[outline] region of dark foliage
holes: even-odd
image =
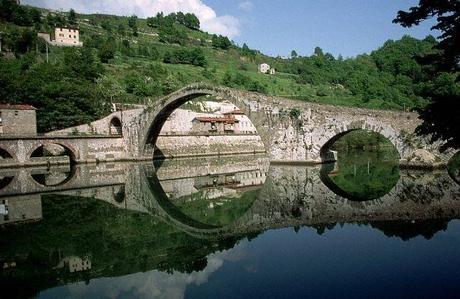
[[[220,35],[213,35],[212,40],[212,46],[216,48],[225,50],[229,49],[232,45],[231,41],[227,37]]]
[[[454,0],[440,0],[434,1],[424,0],[420,0],[419,4],[408,11],[399,11],[397,17],[394,22],[400,24],[405,27],[410,27],[416,25],[429,18],[436,17],[436,24],[431,28],[441,31],[440,42],[434,47],[437,51],[424,56],[419,57],[419,61],[425,66],[430,75],[430,82],[427,88],[422,91],[422,95],[431,101],[429,105],[421,111],[421,117],[424,121],[423,125],[418,128],[418,132],[424,134],[432,134],[433,140],[443,140],[447,141],[446,147],[460,147],[460,128],[458,118],[460,114],[460,92],[458,71],[460,71],[460,1]]]
[[[189,64],[197,66],[201,66],[204,67],[207,63],[206,57],[203,52],[200,48],[196,48],[191,50],[183,49],[178,50],[171,52],[167,52],[164,57],[163,61],[166,63],[177,64]]]

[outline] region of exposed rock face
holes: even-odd
[[[64,147],[60,145],[54,144],[48,144],[43,146],[44,156],[60,156],[64,155],[66,151]]]
[[[424,149],[416,149],[409,158],[408,161],[417,163],[431,165],[435,163],[436,161],[437,160],[435,155],[431,153]]]

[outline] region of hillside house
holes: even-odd
[[[12,104],[0,104],[0,135],[36,135],[37,131],[36,118],[36,109],[32,106],[28,105]]]
[[[79,34],[79,30],[76,28],[62,28],[59,27],[55,28],[55,40],[51,43],[58,46],[78,46],[80,47],[84,45],[81,41],[80,43]]]
[[[258,71],[261,73],[274,75],[276,71],[275,70],[273,67],[272,69],[270,65],[266,63],[263,63],[258,66]]]

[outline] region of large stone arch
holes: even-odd
[[[160,100],[158,104],[149,108],[149,116],[143,119],[146,124],[145,131],[140,133],[141,139],[139,145],[139,152],[145,156],[149,156],[153,155],[153,147],[164,124],[173,111],[185,103],[196,98],[204,96],[212,96],[219,100],[225,100],[230,102],[241,110],[250,119],[262,141],[267,152],[269,148],[269,143],[268,130],[261,125],[265,123],[265,117],[264,113],[251,110],[251,99],[247,97],[238,97],[231,93],[229,89],[217,87],[212,87],[201,84],[196,85],[191,85],[180,90]]]

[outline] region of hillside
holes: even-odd
[[[191,15],[191,26],[183,14],[166,16],[160,15],[147,19],[102,15],[85,15],[57,12],[23,6],[17,7],[8,0],[1,0],[0,28],[3,58],[0,58],[0,102],[27,103],[35,105],[39,109],[38,130],[45,131],[88,122],[107,113],[111,102],[147,103],[193,82],[201,81],[279,96],[314,102],[381,109],[416,109],[426,105],[426,101],[417,94],[425,88],[427,75],[414,57],[430,53],[436,41],[432,36],[420,41],[407,36],[397,41],[388,41],[380,48],[370,54],[347,59],[337,58],[319,48],[315,48],[313,56],[301,57],[294,54],[290,59],[269,57],[244,45],[240,47],[224,37],[212,35],[201,31]],[[46,63],[46,48],[44,42],[36,37],[37,32],[53,33],[55,26],[70,26],[79,28],[84,48],[69,48],[49,47],[49,63]],[[275,75],[257,73],[257,64],[267,62],[278,71]]]

